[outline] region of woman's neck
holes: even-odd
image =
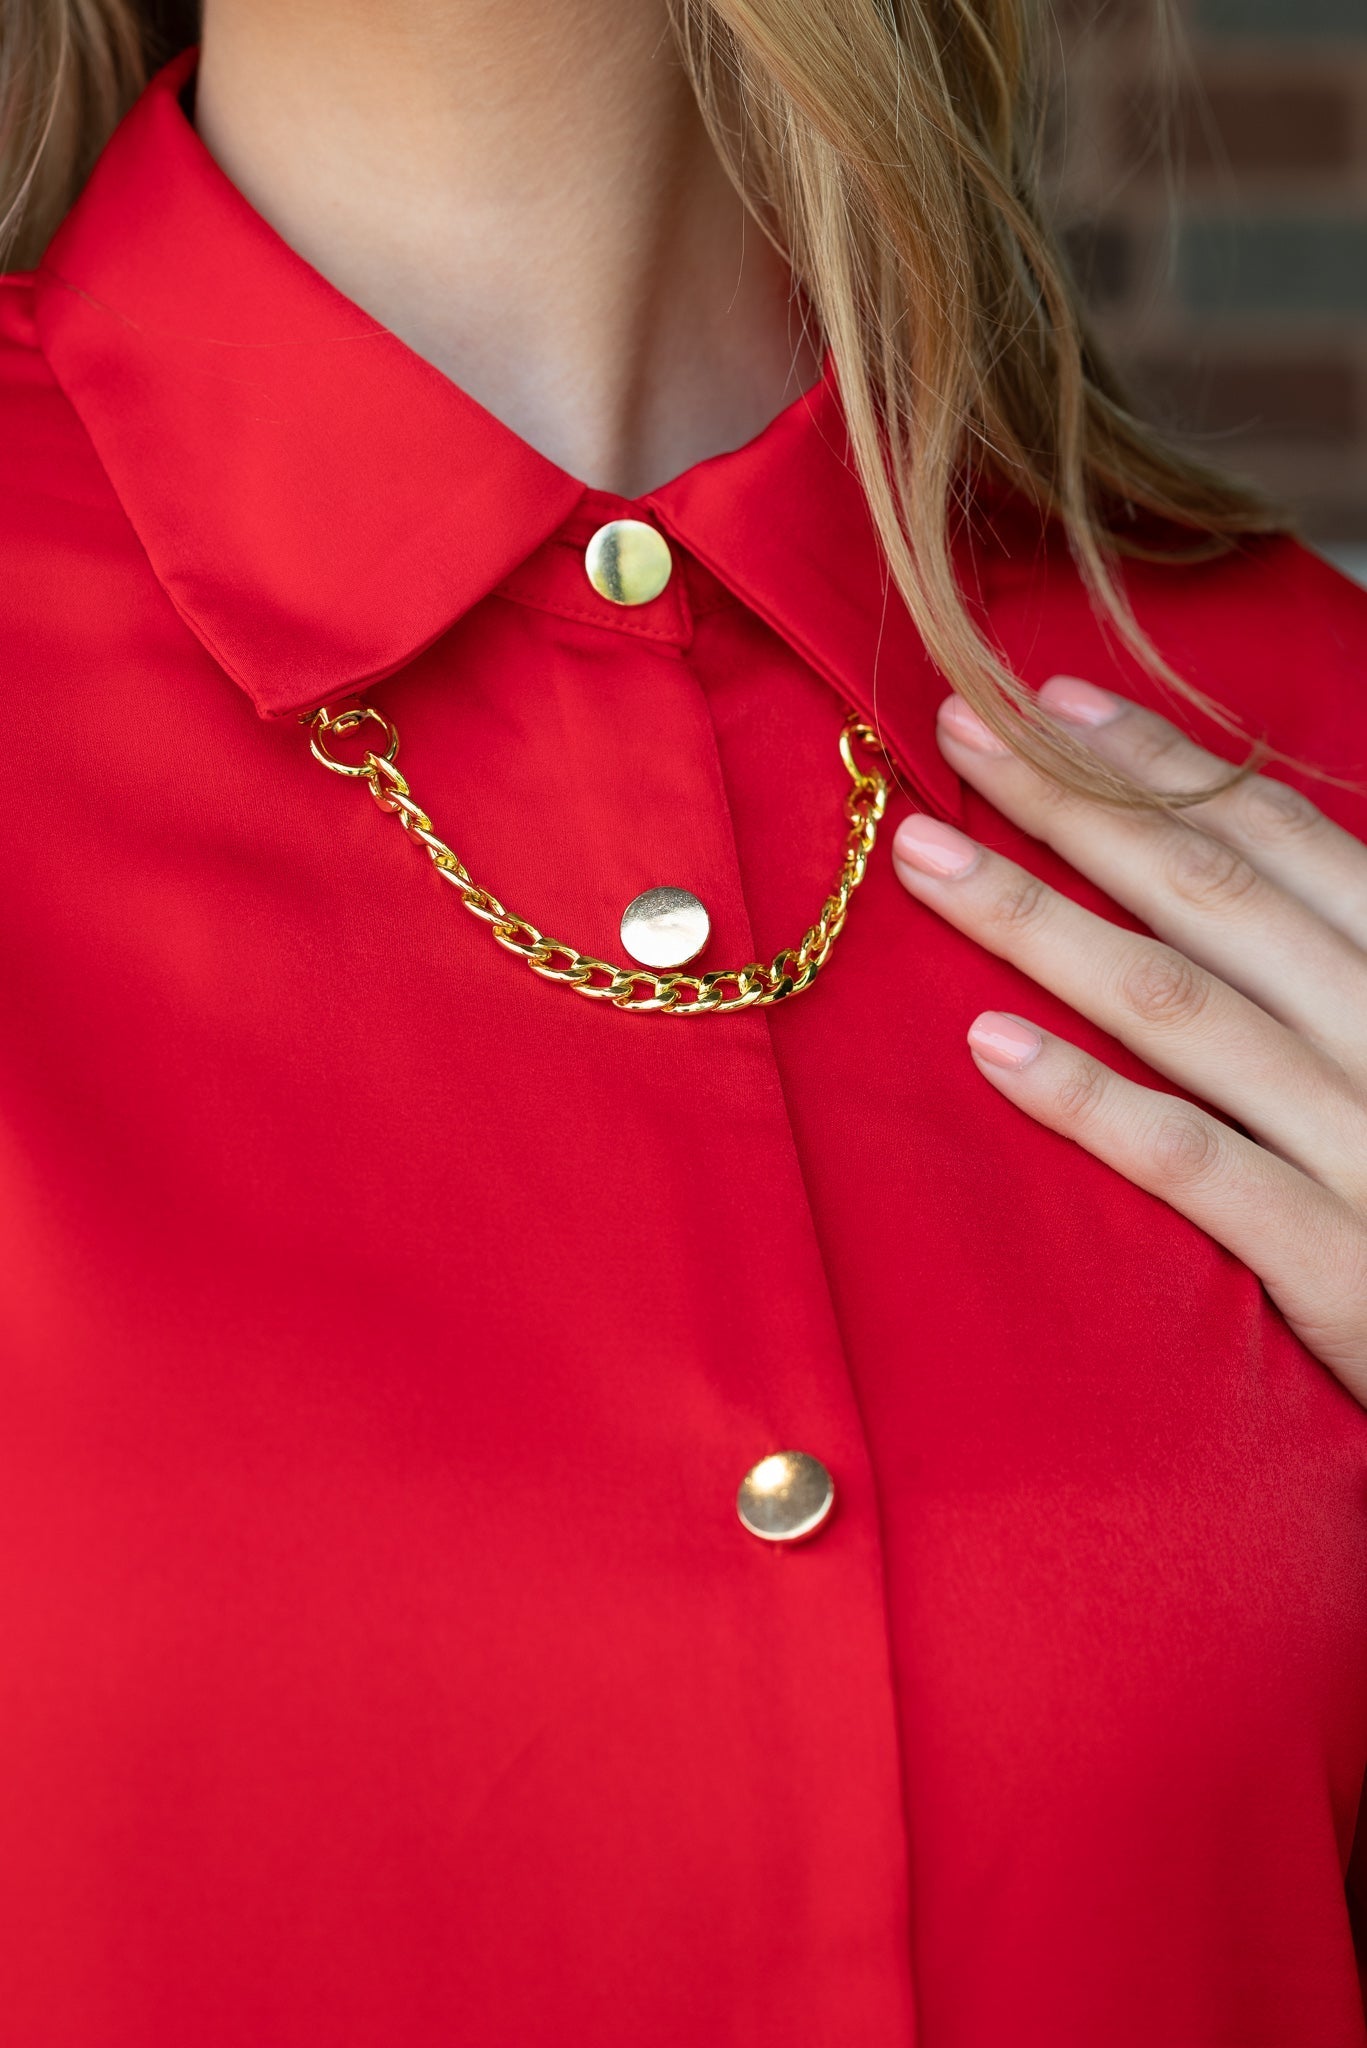
[[[265,0],[206,0],[196,120],[206,145],[250,202],[311,265],[544,453],[588,483],[635,497],[701,458],[747,440],[817,373],[781,263],[745,214],[711,146],[672,40],[664,0]]]

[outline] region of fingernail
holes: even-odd
[[[1123,701],[1111,693],[1080,679],[1067,676],[1055,676],[1044,682],[1039,691],[1039,697],[1049,710],[1067,721],[1091,727],[1103,726],[1118,717],[1125,707]]]
[[[977,1054],[990,1064],[1012,1070],[1024,1068],[1039,1054],[1043,1043],[1042,1035],[1035,1027],[1019,1019],[1002,1013],[986,1012],[975,1019],[968,1032],[969,1043]]]
[[[1011,750],[961,697],[951,694],[939,706],[939,718],[955,739],[974,750],[986,755],[1001,757],[1009,755]]]
[[[921,871],[943,878],[958,878],[968,873],[977,863],[981,851],[976,843],[953,827],[925,814],[912,814],[901,822],[894,837],[893,852],[896,859]]]

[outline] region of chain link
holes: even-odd
[[[394,726],[375,707],[359,704],[334,712],[325,706],[306,716],[313,756],[333,773],[365,781],[377,806],[396,817],[410,839],[425,849],[439,875],[457,891],[464,908],[489,926],[494,939],[542,977],[621,1010],[681,1016],[724,1013],[778,1003],[811,987],[841,932],[853,892],[861,884],[887,802],[887,780],[876,767],[860,768],[853,749],[883,752],[875,732],[853,712],[846,720],[839,738],[840,756],[853,784],[844,801],[849,832],[836,883],[798,946],[781,950],[771,961],[697,975],[618,966],[582,953],[567,943],[547,936],[475,882],[458,856],[439,836],[396,765],[400,738]],[[374,724],[384,738],[356,764],[335,757],[330,743]]]

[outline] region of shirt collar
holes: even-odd
[[[936,708],[948,691],[891,579],[854,466],[833,374],[829,367],[820,384],[784,410],[762,434],[742,449],[699,464],[648,497],[646,506],[728,587],[787,640],[879,733],[921,796],[956,818],[961,815],[962,787],[939,750],[935,735]]]
[[[319,276],[283,242],[218,169],[180,104],[196,55],[188,51],[159,73],[115,135],[43,261],[37,282],[38,335],[53,372],[82,421],[160,582],[183,619],[264,716],[289,715],[355,692],[402,667],[496,587],[576,511],[585,489]],[[644,508],[881,730],[922,797],[957,814],[961,789],[934,742],[934,706],[945,691],[901,602],[891,591],[847,445],[835,384],[829,374],[743,449],[700,463],[644,500]]]

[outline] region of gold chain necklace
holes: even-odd
[[[854,758],[854,746],[882,753],[876,732],[852,712],[839,735],[840,756],[853,784],[843,806],[850,828],[836,883],[798,947],[781,950],[771,961],[696,975],[617,966],[584,954],[570,944],[548,937],[475,882],[455,852],[437,836],[431,820],[412,797],[408,783],[395,765],[400,741],[395,726],[371,705],[359,705],[334,712],[325,706],[305,716],[314,757],[333,773],[365,781],[379,809],[396,816],[411,840],[425,848],[437,872],[458,891],[463,908],[487,924],[495,940],[541,976],[621,1010],[680,1016],[721,1013],[775,1004],[811,987],[843,927],[852,893],[862,882],[887,800],[887,780],[877,768],[861,769]],[[384,739],[355,765],[338,758],[330,751],[331,743],[368,725],[377,726]]]

